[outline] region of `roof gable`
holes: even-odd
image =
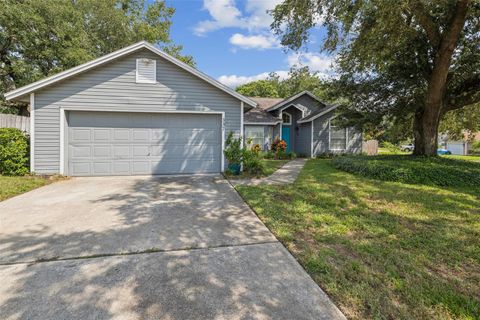
[[[252,107],[256,107],[256,102],[238,93],[207,75],[175,58],[158,49],[148,42],[142,41],[127,47],[101,57],[78,66],[59,73],[6,93],[5,96],[6,100],[20,99],[29,94],[40,89],[82,73],[119,58],[142,49],[146,49],[158,55],[168,61],[185,70],[195,76],[203,80]]]
[[[318,102],[322,104],[325,104],[313,94],[310,92],[306,90],[303,91],[298,93],[290,97],[283,100],[268,108],[267,111],[273,111],[277,109],[281,108],[286,105],[289,104],[300,97],[304,95],[306,95]]]

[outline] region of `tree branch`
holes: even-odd
[[[464,81],[454,92],[450,94],[446,100],[446,104],[444,108],[444,112],[445,112],[462,108],[466,106],[472,105],[480,102],[480,74],[478,74],[473,77]]]
[[[409,7],[413,14],[418,20],[421,26],[425,31],[429,40],[434,48],[438,48],[440,44],[441,40],[441,36],[440,31],[437,27],[436,24],[423,5],[420,0],[409,0]]]

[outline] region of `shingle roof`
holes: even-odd
[[[264,110],[258,107],[254,108],[253,108],[244,114],[244,123],[265,123],[272,124],[272,125],[280,122],[280,120]]]
[[[278,103],[284,100],[283,98],[273,98],[255,97],[246,97],[248,98],[251,100],[252,100],[258,104],[257,107],[258,107],[265,110]]]

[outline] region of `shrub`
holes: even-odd
[[[241,164],[244,152],[242,146],[242,139],[240,138],[235,139],[233,135],[233,132],[229,132],[225,145],[224,154],[230,166],[231,164],[235,165]]]
[[[278,136],[277,136],[272,143],[271,148],[271,150],[275,152],[282,151],[282,150],[285,151],[287,147],[287,145],[285,141],[280,139]]]
[[[262,159],[259,153],[251,151],[251,150],[246,149],[244,150],[243,161],[243,171],[250,175],[261,175],[265,172],[265,167],[262,161]]]
[[[476,154],[480,154],[480,140],[473,142],[472,147],[472,151]]]
[[[387,149],[390,154],[401,154],[401,150],[400,147],[397,146],[392,143],[391,143],[387,141],[383,142],[383,147]]]
[[[21,130],[13,128],[0,128],[0,174],[9,175],[24,175],[28,173],[28,167],[27,167],[29,159],[28,154],[29,154],[28,139]]]
[[[403,155],[386,155],[384,156],[345,156],[333,158],[332,162],[335,167],[344,171],[380,180],[401,182],[405,183],[443,186],[480,187],[480,164],[473,162],[451,159],[440,157],[418,157]]]
[[[264,159],[274,159],[275,157],[275,153],[273,151],[269,150],[265,152],[262,155]]]

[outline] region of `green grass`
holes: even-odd
[[[341,171],[333,167],[330,160],[309,160],[294,184],[282,186],[237,186],[238,190],[268,227],[299,261],[313,278],[328,294],[349,319],[480,319],[480,193],[468,187],[442,187],[379,181]]]
[[[265,164],[265,170],[264,175],[267,176],[268,176],[272,174],[281,167],[285,164],[291,160],[277,160],[263,159],[263,163]]]
[[[32,176],[0,176],[0,201],[2,201],[17,195],[21,194],[50,183],[58,180],[61,178],[56,176],[52,177]]]
[[[257,178],[264,177],[268,176],[272,174],[281,167],[285,164],[291,160],[281,160],[265,159],[260,160],[262,161],[265,167],[265,169],[262,175],[254,176],[250,175],[245,172],[240,172],[242,173],[238,176],[231,175],[227,173],[226,174],[229,178],[238,179],[244,179],[256,177]]]
[[[480,162],[480,155],[471,155],[467,156],[457,155],[445,155],[441,157],[448,158],[452,159],[468,161],[476,162]]]

